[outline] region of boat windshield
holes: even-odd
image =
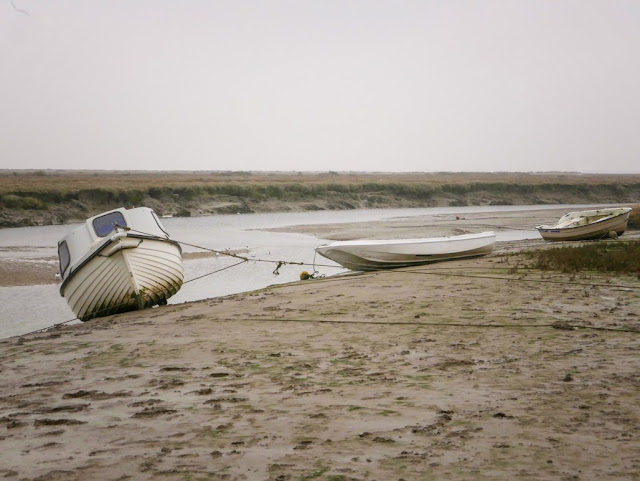
[[[99,217],[98,217],[93,220],[93,226],[96,233],[99,237],[104,237],[108,235],[114,231],[116,225],[119,227],[127,227],[126,222],[121,212],[112,212]]]
[[[169,235],[167,231],[166,231],[154,211],[152,211],[152,215],[156,223],[160,229],[167,237],[168,239]]]
[[[66,241],[59,242],[58,250],[59,262],[60,276],[64,279],[64,274],[70,263],[70,255],[68,247]]]

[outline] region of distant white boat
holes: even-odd
[[[541,225],[536,228],[545,241],[565,241],[588,240],[600,239],[608,237],[616,237],[622,235],[625,231],[627,226],[629,214],[632,209],[627,207],[619,207],[573,212],[568,213],[562,216],[555,225]]]
[[[60,292],[76,316],[83,321],[94,318],[163,304],[182,287],[184,275],[180,245],[171,239],[153,210],[143,207],[131,209],[120,208],[89,218],[86,222],[69,233],[57,244],[62,282]]]
[[[486,255],[493,250],[495,243],[495,232],[484,232],[482,233],[443,237],[412,239],[388,240],[366,240],[340,241],[318,247],[316,251],[321,255],[336,262],[348,269],[356,271],[364,271],[412,266],[442,261]]]

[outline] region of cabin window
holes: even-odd
[[[108,235],[114,231],[116,225],[119,227],[126,227],[126,222],[121,212],[112,212],[97,218],[93,220],[93,226],[96,233],[99,237],[104,237]]]
[[[59,262],[60,276],[63,277],[65,272],[69,266],[70,262],[70,255],[68,247],[66,241],[61,241],[63,242],[59,243],[58,250]]]

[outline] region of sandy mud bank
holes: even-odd
[[[10,479],[71,480],[99,479],[326,480],[519,479],[634,479],[640,471],[640,407],[636,401],[640,384],[640,281],[634,276],[548,274],[524,268],[525,261],[508,248],[489,257],[416,268],[297,282],[242,294],[125,314],[41,333],[0,341],[0,475]]]

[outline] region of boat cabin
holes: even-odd
[[[90,218],[63,238],[58,244],[59,269],[60,275],[63,280],[67,277],[74,267],[78,265],[89,257],[96,251],[109,242],[113,234],[130,230],[131,234],[138,237],[159,237],[169,239],[168,235],[154,211],[146,207],[130,209],[121,208],[106,212]]]

